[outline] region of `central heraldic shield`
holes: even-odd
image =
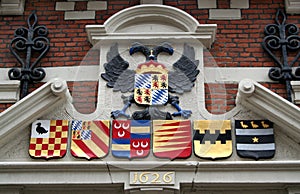
[[[136,74],[135,77],[135,83],[134,98],[136,102],[136,103],[146,105],[162,105],[168,102],[168,74],[152,74],[148,73],[150,74]]]
[[[192,114],[192,110],[185,110],[180,107],[179,102],[179,96],[174,96],[170,94],[172,93],[182,94],[189,91],[195,86],[195,82],[200,72],[198,69],[199,60],[195,60],[195,49],[187,44],[184,44],[183,52],[180,58],[172,65],[169,62],[163,63],[158,62],[158,55],[161,53],[172,55],[174,51],[173,47],[167,42],[161,44],[150,49],[146,46],[138,42],[134,42],[129,50],[130,55],[141,52],[146,58],[146,62],[138,64],[135,70],[128,68],[130,67],[129,62],[124,60],[118,51],[118,45],[116,44],[112,46],[107,54],[107,63],[104,64],[105,73],[101,73],[101,78],[107,81],[106,87],[113,88],[113,92],[123,92],[121,93],[134,92],[129,96],[122,95],[124,105],[122,109],[118,110],[113,110],[111,113],[111,117],[115,119],[122,117],[130,118],[134,120],[151,120],[153,119],[168,120],[174,117],[181,116],[185,119],[189,118]],[[144,110],[134,111],[131,115],[126,113],[127,109],[134,103],[139,106],[143,106]],[[166,105],[170,104],[177,112],[172,113],[161,110],[158,106]],[[172,66],[172,70],[168,68]]]
[[[134,90],[134,99],[137,104],[144,105],[163,105],[167,103],[168,101],[168,71],[164,65],[160,63],[151,60],[151,61],[144,63],[139,65],[136,71],[135,77]]]

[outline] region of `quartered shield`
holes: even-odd
[[[85,159],[101,158],[105,157],[108,153],[109,149],[110,127],[110,121],[108,120],[83,121],[80,120],[72,120],[72,133],[71,148],[71,152],[74,157],[87,158]]]
[[[156,157],[161,158],[165,158],[174,159],[179,158],[184,159],[190,157],[192,150],[191,124],[189,120],[153,120],[153,153]]]
[[[150,73],[140,74],[136,73],[138,74],[135,74],[134,94],[134,98],[136,102],[137,103],[143,105],[162,105],[168,102],[168,74],[154,74]]]
[[[151,121],[147,120],[112,120],[112,155],[119,158],[126,158],[130,159],[135,158],[143,158],[148,156],[150,151],[150,142],[151,138],[150,127]]]
[[[275,153],[275,147],[274,134],[273,123],[267,120],[235,120],[236,143],[237,153],[241,157],[252,158],[257,160],[263,158],[272,158]]]
[[[194,122],[194,138],[193,136],[194,151],[195,155],[201,158],[213,159],[224,158],[230,157],[232,153],[232,148],[231,127],[230,120],[199,120]]]

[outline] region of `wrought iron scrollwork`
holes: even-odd
[[[270,24],[265,27],[264,32],[266,36],[265,37],[262,43],[263,48],[275,62],[279,67],[272,67],[269,71],[269,78],[275,81],[279,81],[286,84],[287,94],[287,99],[292,102],[292,90],[291,86],[290,81],[295,80],[300,80],[300,66],[296,67],[294,72],[292,68],[298,60],[300,56],[299,50],[300,46],[299,28],[294,24],[286,24],[286,20],[287,18],[285,14],[282,10],[278,10],[276,14],[276,19],[275,17],[276,24]],[[296,53],[293,59],[289,61],[289,51]],[[281,53],[281,56],[278,57],[276,53]]]
[[[27,20],[28,28],[24,27],[21,27],[15,30],[14,37],[11,42],[9,47],[11,52],[15,57],[22,67],[20,68],[13,68],[9,70],[8,75],[11,80],[21,80],[21,93],[20,97],[22,98],[26,96],[28,92],[28,84],[33,82],[40,81],[46,76],[46,74],[43,68],[39,67],[36,68],[36,66],[40,61],[47,53],[50,47],[49,43],[50,43],[47,37],[48,33],[48,29],[44,26],[37,26],[37,16],[34,10],[30,15]]]

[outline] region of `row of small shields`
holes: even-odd
[[[232,145],[233,145],[231,125],[231,120],[198,120],[193,122],[193,127],[190,120],[111,120],[104,120],[86,121],[74,120],[70,122],[67,120],[36,120],[32,125],[29,149],[29,155],[34,158],[62,158],[66,154],[68,146],[68,139],[71,138],[70,151],[73,156],[79,158],[93,159],[106,157],[111,152],[114,157],[130,159],[139,158],[146,158],[152,152],[155,157],[160,158],[166,158],[171,160],[178,159],[186,159],[190,157],[193,151],[195,156],[205,159],[219,159],[231,157],[233,150]],[[272,158],[275,153],[275,147],[273,123],[267,120],[235,120],[235,142],[237,153],[240,157],[251,158],[258,160],[264,158]]]

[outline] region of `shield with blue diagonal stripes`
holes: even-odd
[[[168,102],[168,74],[152,74],[148,73],[146,74],[136,74],[135,77],[135,83],[134,98],[136,102],[136,103],[144,105],[162,105]]]

